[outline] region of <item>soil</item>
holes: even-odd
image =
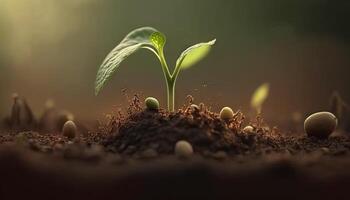
[[[57,131],[50,132],[38,130],[34,131],[15,131],[4,128],[0,133],[0,199],[36,198],[41,199],[102,199],[106,198],[135,199],[234,199],[280,198],[287,199],[349,199],[347,189],[350,182],[350,140],[348,136],[335,136],[325,139],[310,138],[303,134],[286,134],[275,127],[269,127],[260,116],[251,121],[247,121],[243,113],[237,111],[231,121],[221,120],[217,113],[211,112],[205,105],[200,104],[198,109],[192,106],[191,100],[174,114],[163,110],[155,111],[144,109],[138,98],[134,98],[126,115],[119,113],[110,116],[108,122],[93,130],[80,129],[79,137],[70,140]],[[194,156],[185,159],[177,157],[174,153],[174,146],[178,140],[186,140],[193,146]],[[255,130],[250,133],[245,133],[241,130],[247,125],[251,125]]]

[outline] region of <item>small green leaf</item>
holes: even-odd
[[[262,108],[262,104],[264,103],[267,98],[269,94],[269,85],[268,83],[264,83],[257,88],[253,94],[251,101],[251,106],[255,109],[256,109],[258,113],[260,113]]]
[[[181,67],[182,69],[191,67],[204,58],[209,52],[211,48],[211,46],[215,44],[216,40],[215,38],[214,40],[204,43],[200,43],[192,46],[183,51],[179,58],[177,59],[176,66],[181,65]]]
[[[120,65],[122,61],[126,59],[129,56],[134,53],[138,50],[143,47],[153,47],[153,43],[150,40],[150,36],[154,33],[159,31],[151,27],[143,27],[134,30],[127,35],[107,56],[104,60],[99,69],[97,73],[95,85],[95,94],[97,95],[116,70]]]
[[[150,40],[155,48],[158,50],[162,50],[163,49],[166,42],[166,38],[165,35],[160,32],[155,32],[150,36]]]

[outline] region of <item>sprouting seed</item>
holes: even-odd
[[[220,118],[224,120],[229,120],[233,118],[234,114],[233,110],[229,107],[224,107],[220,112]]]
[[[96,96],[120,65],[123,60],[140,49],[147,49],[154,53],[160,62],[164,77],[165,77],[167,89],[167,96],[168,110],[172,112],[175,110],[175,87],[178,76],[181,70],[193,66],[207,55],[210,50],[211,46],[215,44],[216,39],[203,43],[199,43],[190,47],[183,51],[177,60],[173,71],[170,70],[166,61],[164,54],[164,48],[166,41],[165,35],[151,27],[143,27],[134,30],[127,35],[107,56],[98,70],[95,86],[95,92]]]
[[[69,121],[66,122],[63,126],[62,130],[62,134],[68,138],[71,139],[75,138],[77,134],[77,128],[74,122],[69,120]]]
[[[153,97],[149,97],[145,99],[145,104],[147,108],[147,109],[152,110],[158,110],[159,108],[159,103],[157,99]]]

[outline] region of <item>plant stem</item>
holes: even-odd
[[[158,52],[159,56],[158,57],[160,61],[165,79],[167,87],[167,101],[168,111],[173,112],[175,109],[175,86],[176,78],[174,79],[170,72],[164,56],[163,49],[160,49]]]
[[[170,112],[174,112],[175,108],[175,82],[171,80],[172,81],[167,81],[167,97],[168,109]]]

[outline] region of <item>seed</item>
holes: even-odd
[[[152,110],[158,110],[159,108],[159,103],[157,99],[153,97],[149,97],[145,99],[145,102],[147,109]]]
[[[193,149],[191,144],[189,142],[182,140],[181,140],[177,142],[175,146],[175,155],[181,158],[186,158],[190,157],[193,153]]]
[[[246,126],[243,130],[243,133],[248,134],[250,134],[254,132],[254,128],[251,126],[250,125]]]
[[[72,139],[76,137],[77,133],[77,128],[74,122],[72,121],[67,121],[63,126],[63,127],[62,131],[63,135],[70,139]]]
[[[329,137],[335,130],[337,126],[337,119],[335,115],[329,112],[319,112],[311,115],[306,119],[304,123],[304,127],[305,131],[309,137],[313,136],[321,139],[325,139]]]
[[[232,119],[234,115],[233,110],[229,107],[224,107],[220,112],[220,118],[224,120],[228,120]]]

